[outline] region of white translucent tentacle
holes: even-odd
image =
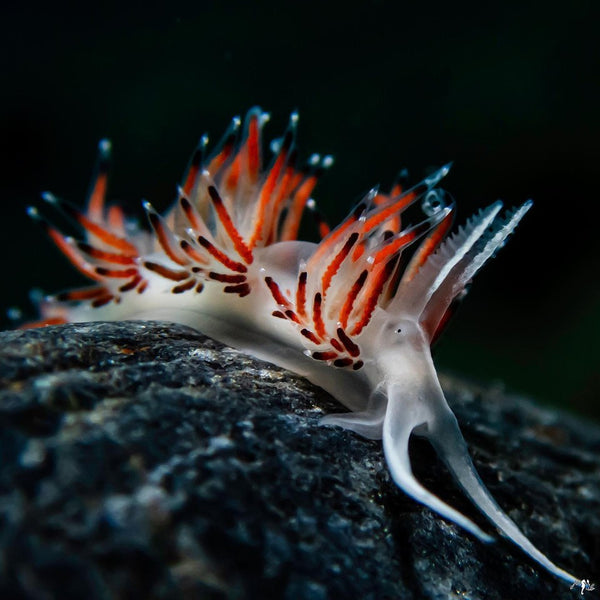
[[[345,429],[353,431],[369,439],[373,439],[378,440],[382,438],[382,432],[387,403],[387,398],[384,385],[379,385],[370,395],[365,409],[353,412],[343,413],[335,413],[327,415],[321,419],[320,424],[327,426],[339,426]]]
[[[424,327],[430,337],[435,333],[438,324],[454,298],[458,296],[479,270],[503,245],[508,237],[514,230],[522,218],[532,206],[532,201],[528,201],[519,207],[508,212],[505,217],[494,219],[472,247],[462,256],[460,261],[455,262],[453,268],[444,274],[444,279],[440,284],[423,311],[421,318]]]
[[[477,507],[502,533],[534,560],[554,575],[572,584],[578,584],[581,580],[560,568],[552,562],[539,550],[528,539],[498,505],[484,485],[476,471],[468,452],[467,447],[452,411],[448,410],[442,418],[437,418],[427,429],[426,436],[435,448],[439,455],[446,464],[457,482]]]
[[[334,413],[324,416],[318,424],[326,426],[339,426],[345,429],[350,430],[366,438],[376,440],[381,439],[382,435],[383,421],[383,413],[380,414],[369,411],[363,411],[359,412]]]
[[[390,394],[383,426],[383,445],[386,458],[393,480],[404,492],[416,500],[424,504],[442,516],[452,521],[485,542],[490,542],[494,539],[464,515],[444,502],[425,488],[417,481],[412,472],[408,450],[410,436],[414,429],[425,424],[428,416],[422,409],[422,403],[419,397],[412,397],[402,396],[402,388],[395,385],[390,387]]]
[[[533,205],[533,201],[529,200],[517,208],[510,210],[503,220],[495,220],[491,229],[486,235],[482,237],[474,250],[472,258],[465,268],[459,281],[455,283],[461,289],[466,283],[472,279],[477,272],[494,253],[502,247],[508,237],[514,230],[520,221]]]
[[[496,217],[502,207],[502,203],[498,201],[484,209],[470,219],[464,227],[460,228],[458,232],[447,238],[436,252],[428,258],[426,262],[411,280],[401,282],[394,299],[388,308],[389,312],[401,312],[416,316],[420,315],[429,300],[444,281],[450,272],[473,247]]]

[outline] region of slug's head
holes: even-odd
[[[436,237],[436,230],[424,240],[404,273],[393,299],[385,308],[391,323],[398,323],[398,328],[402,330],[402,322],[411,321],[416,322],[429,344],[436,340],[443,329],[456,304],[466,294],[466,287],[478,271],[500,248],[532,205],[531,200],[499,217],[503,205],[499,200],[470,218],[465,226],[442,241]],[[437,198],[425,198],[423,210],[439,210]],[[422,256],[425,249],[429,251],[424,261]],[[438,249],[434,252],[430,251],[432,244]]]
[[[402,362],[404,366],[410,364],[412,369],[419,363],[422,358],[430,356],[430,342],[429,337],[419,321],[406,315],[399,318],[395,318],[386,322],[379,334],[377,344],[379,348],[378,357],[378,362],[386,361],[389,354],[391,362],[398,368],[403,368],[396,363]]]

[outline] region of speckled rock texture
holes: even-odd
[[[321,415],[341,409],[329,396],[297,376],[229,349],[190,329],[169,324],[136,322],[72,325],[0,334],[0,599],[258,599],[315,600],[572,598],[578,594],[544,572],[506,541],[486,546],[403,495],[390,480],[380,445],[349,432],[318,426]],[[442,381],[482,477],[498,501],[531,539],[559,565],[581,576],[600,579],[600,428],[539,408],[523,399],[446,378]],[[411,448],[416,474],[431,489],[490,530],[451,481],[429,445],[416,439]]]

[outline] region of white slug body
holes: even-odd
[[[388,195],[372,190],[339,226],[331,231],[322,221],[318,225],[323,238],[319,244],[296,240],[301,218],[306,209],[315,210],[310,195],[321,172],[333,161],[313,155],[305,167],[297,168],[294,144],[297,116],[294,112],[284,137],[273,145],[276,152],[269,168],[262,170],[261,130],[268,117],[257,108],[249,111],[240,137],[241,121],[235,118],[217,150],[205,157],[206,137],[201,140],[171,209],[162,217],[144,203],[152,229],[150,234],[128,223],[119,207],[105,205],[108,141],[101,142],[97,173],[84,213],[46,193],[43,197],[81,225],[85,238],[79,241],[66,237],[31,208],[29,214],[42,222],[50,236],[80,271],[95,281],[94,287],[71,291],[40,301],[41,325],[75,321],[138,319],[165,319],[189,325],[214,338],[304,376],[333,395],[352,412],[329,415],[322,421],[382,441],[394,482],[409,495],[487,542],[493,539],[463,515],[424,488],[412,474],[407,446],[412,433],[428,438],[469,498],[506,537],[554,575],[585,590],[592,587],[556,566],[534,546],[493,500],[475,471],[456,420],[443,395],[431,357],[430,344],[440,334],[455,303],[480,267],[501,247],[531,205],[530,201],[500,217],[500,201],[479,212],[454,234],[449,234],[455,208],[436,187],[449,170],[446,166],[406,191],[397,183]],[[407,220],[411,212],[418,215],[411,225]]]

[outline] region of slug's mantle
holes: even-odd
[[[340,225],[332,231],[321,221],[322,242],[315,244],[296,240],[304,208],[315,208],[310,195],[320,173],[332,163],[313,154],[306,167],[298,167],[294,145],[297,115],[292,114],[287,132],[273,146],[276,154],[267,170],[262,168],[261,131],[267,116],[258,109],[249,111],[240,139],[241,120],[235,119],[216,151],[206,156],[207,138],[203,137],[182,183],[175,204],[163,217],[145,202],[152,235],[131,226],[119,208],[105,205],[106,167],[110,144],[101,142],[98,172],[84,214],[49,193],[43,198],[60,209],[82,227],[83,239],[72,239],[41,218],[36,208],[29,211],[80,271],[96,282],[95,286],[44,299],[39,305],[44,324],[78,321],[134,319],[166,319],[191,326],[223,342],[301,374],[330,393],[353,412],[328,415],[322,423],[342,426],[370,438],[381,439],[393,479],[407,494],[487,542],[493,538],[471,520],[423,487],[412,474],[408,448],[412,433],[429,440],[469,498],[499,530],[548,571],[583,590],[592,586],[556,566],[538,550],[494,501],[476,473],[455,418],[445,400],[431,359],[430,344],[440,335],[455,305],[478,270],[503,244],[531,205],[530,201],[500,217],[502,204],[498,201],[471,218],[466,225],[450,236],[455,207],[436,186],[449,170],[447,165],[408,190],[398,182],[387,195],[373,189]]]

